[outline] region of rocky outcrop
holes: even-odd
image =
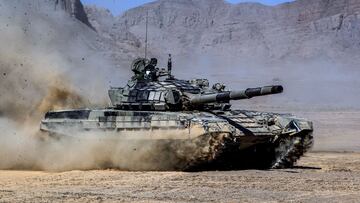
[[[128,67],[130,61],[137,57],[142,52],[138,49],[143,46],[136,35],[125,29],[120,31],[115,23],[117,18],[113,16],[109,10],[101,8],[94,6],[86,6],[85,9],[89,20],[91,24],[99,35],[101,39],[100,41],[102,46],[100,48],[104,54],[114,59],[118,66]]]
[[[360,51],[360,1],[356,0],[300,0],[275,6],[267,6],[256,3],[247,3],[231,4],[223,0],[160,0],[132,9],[113,19],[112,25],[108,30],[104,30],[103,34],[123,40],[125,36],[130,45],[143,47],[145,22],[147,13],[149,17],[149,39],[151,50],[155,55],[163,55],[170,52],[181,55],[199,53],[199,54],[212,53],[248,58],[248,57],[263,58],[271,60],[279,60],[290,57],[297,58],[325,57],[330,58],[345,56],[351,53]],[[88,9],[88,15],[95,16],[96,10]],[[97,22],[101,23],[102,16],[97,16]]]
[[[93,28],[89,21],[83,5],[80,0],[49,0],[52,1],[55,3],[55,9],[62,9],[66,11],[68,13],[75,18],[79,20],[90,27]]]

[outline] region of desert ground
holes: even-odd
[[[55,201],[78,202],[222,202],[358,202],[360,198],[360,159],[359,144],[360,128],[358,124],[360,120],[360,112],[354,111],[328,111],[324,112],[304,112],[300,115],[314,120],[316,143],[313,150],[300,160],[295,168],[278,170],[209,171],[192,173],[182,172],[135,172],[116,170],[71,171],[63,172],[26,171],[0,171],[0,202],[50,202]]]
[[[317,153],[311,152],[298,163],[298,167],[291,169],[259,171],[255,170],[233,171],[218,171],[191,173],[179,172],[133,172],[112,170],[92,171],[74,171],[58,173],[27,171],[0,171],[0,202],[51,202],[55,201],[74,202],[261,202],[357,202],[360,198],[360,153]]]

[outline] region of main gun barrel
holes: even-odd
[[[231,100],[235,100],[248,99],[253,97],[260,96],[275,94],[278,94],[283,92],[283,87],[281,86],[265,86],[263,87],[253,88],[249,88],[245,90],[239,91],[234,91],[222,92],[213,94],[197,95],[190,98],[190,102],[193,104],[202,104],[220,102],[227,102]]]

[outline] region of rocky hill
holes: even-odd
[[[85,24],[92,28],[92,26],[89,22],[83,6],[83,5],[80,0],[46,0],[53,4],[55,9],[60,9],[64,10],[72,16],[76,18]]]
[[[91,22],[100,33],[117,41],[127,41],[129,45],[138,48],[144,46],[144,32],[146,17],[148,12],[150,29],[149,36],[151,49],[154,55],[163,55],[169,52],[182,55],[209,54],[231,55],[235,57],[258,58],[269,60],[281,60],[285,58],[299,58],[303,59],[323,57],[332,59],[347,56],[351,53],[360,51],[360,1],[356,0],[300,0],[275,6],[267,6],[256,3],[241,3],[236,5],[228,3],[224,0],[160,0],[132,9],[115,18],[106,11],[92,7],[86,9]]]

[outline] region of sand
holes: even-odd
[[[133,172],[112,170],[90,171],[74,171],[59,173],[38,172],[30,171],[0,171],[0,202],[50,202],[55,201],[78,202],[187,202],[256,202],[260,201],[271,202],[275,201],[312,202],[357,202],[360,198],[360,153],[316,153],[312,152],[302,159],[296,168],[291,169],[262,171],[256,170],[232,171],[216,171],[192,173],[180,172]]]

